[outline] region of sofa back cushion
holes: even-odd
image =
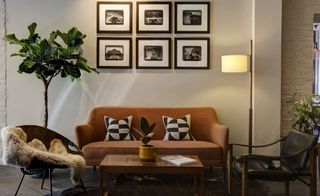
[[[140,118],[145,117],[149,123],[157,123],[154,130],[155,134],[153,137],[154,140],[163,140],[165,133],[165,128],[163,124],[162,116],[169,116],[173,118],[180,118],[188,114],[192,115],[191,116],[191,133],[196,140],[207,141],[207,138],[210,138],[209,133],[210,129],[213,124],[217,122],[217,118],[216,113],[214,109],[209,107],[178,108],[145,108],[123,107],[96,107],[91,111],[88,124],[94,127],[94,130],[101,140],[104,140],[106,133],[106,129],[104,123],[104,116],[109,116],[116,119],[122,119],[128,116],[132,115],[132,127],[140,129]]]

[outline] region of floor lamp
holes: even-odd
[[[249,117],[248,136],[248,142],[249,146],[248,151],[251,155],[252,149],[251,144],[252,146],[253,115],[253,96],[252,67],[252,40],[250,43],[250,54],[248,55],[223,55],[221,58],[221,71],[224,73],[242,73],[249,72],[250,93]]]

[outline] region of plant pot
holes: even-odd
[[[157,152],[157,148],[155,146],[151,145],[141,145],[139,148],[139,158],[143,161],[154,161],[156,157]]]

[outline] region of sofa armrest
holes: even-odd
[[[216,123],[211,126],[210,135],[209,141],[214,143],[220,146],[223,150],[223,164],[226,165],[227,158],[228,152],[229,131],[229,130],[227,126]]]
[[[75,136],[76,142],[79,148],[82,149],[83,146],[87,144],[92,142],[99,141],[99,139],[95,133],[94,135],[94,129],[90,124],[87,124],[83,125],[79,125],[75,127]]]

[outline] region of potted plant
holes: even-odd
[[[156,157],[157,149],[155,146],[148,144],[151,140],[153,135],[154,135],[154,132],[152,132],[155,126],[155,123],[149,125],[148,120],[147,122],[146,118],[142,117],[140,121],[140,126],[142,131],[139,130],[134,128],[141,136],[141,140],[143,144],[139,148],[139,158],[143,161],[154,161]]]
[[[33,23],[28,26],[29,36],[23,39],[18,39],[15,34],[9,34],[4,37],[10,44],[18,45],[20,47],[18,51],[10,55],[13,56],[18,56],[24,58],[18,68],[18,73],[34,74],[37,78],[41,80],[44,86],[44,121],[43,126],[48,127],[48,88],[53,78],[59,75],[64,78],[69,76],[72,80],[79,80],[81,76],[81,70],[85,71],[89,73],[93,71],[97,73],[97,71],[89,66],[86,59],[82,55],[82,51],[81,46],[86,35],[81,33],[76,27],[71,28],[68,32],[65,33],[58,30],[52,31],[48,39],[41,38],[38,33],[35,32],[37,24]]]
[[[318,130],[320,123],[320,109],[319,105],[320,101],[319,96],[311,95],[307,95],[305,96],[299,100],[295,100],[295,98],[291,101],[292,103],[292,110],[294,114],[295,117],[294,122],[292,127],[297,130],[302,132],[306,132],[311,134],[315,131],[319,131]]]

